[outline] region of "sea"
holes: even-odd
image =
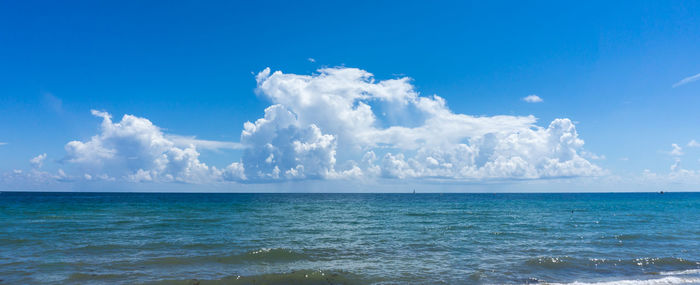
[[[0,284],[700,284],[700,193],[476,194],[275,194],[73,193],[2,192],[0,196]]]

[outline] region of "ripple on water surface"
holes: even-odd
[[[291,284],[520,284],[524,283],[623,284],[695,283],[700,276],[700,194],[530,194],[447,194],[443,195],[357,194],[186,194],[4,193],[0,198],[0,279],[2,284],[136,284],[152,282],[190,284]]]

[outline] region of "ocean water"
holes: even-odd
[[[208,194],[34,193],[2,192],[0,196],[0,284],[539,284],[700,284],[700,193],[564,194]]]

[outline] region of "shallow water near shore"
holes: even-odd
[[[700,193],[550,194],[148,194],[126,193],[45,193],[3,192],[0,196],[0,284],[409,284],[700,284]]]

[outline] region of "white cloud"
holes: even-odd
[[[0,142],[0,146],[8,144],[5,142]]]
[[[31,165],[35,168],[40,168],[43,166],[43,162],[45,159],[47,155],[46,153],[43,153],[31,159],[30,160]]]
[[[245,177],[256,180],[281,179],[326,178],[334,172],[336,145],[335,136],[322,133],[320,129],[314,124],[302,126],[295,115],[282,105],[272,105],[265,110],[265,116],[254,123],[247,122],[241,136],[241,143],[248,147],[244,152],[243,161],[245,168]]]
[[[524,101],[530,103],[536,103],[543,102],[543,99],[538,96],[539,95],[531,94],[533,95],[529,95],[521,99]]]
[[[375,81],[370,73],[356,68],[327,68],[314,75],[286,74],[265,69],[257,75],[258,92],[274,104],[265,110],[265,116],[254,123],[247,122],[240,141],[246,147],[242,161],[247,178],[255,180],[276,180],[302,178],[335,178],[351,176],[378,176],[398,178],[431,178],[469,180],[492,179],[523,179],[599,175],[605,172],[582,157],[583,143],[570,119],[556,119],[546,128],[535,125],[536,119],[531,116],[503,116],[481,117],[451,113],[444,99],[438,96],[422,97],[415,91],[408,78]],[[376,153],[382,157],[378,162]]]
[[[672,85],[673,88],[679,87],[679,86],[683,85],[696,81],[700,79],[700,73],[695,75],[687,77]]]
[[[680,164],[681,160],[678,158],[676,158],[674,162],[671,166],[670,168],[671,172],[677,172],[683,169],[681,167]]]
[[[10,172],[0,173],[0,187],[7,187],[7,189],[27,189],[34,188],[33,186],[43,185],[44,186],[61,182],[70,181],[72,178],[59,168],[56,174],[41,170],[36,166],[31,169],[26,171],[18,169],[15,169]],[[46,188],[37,188],[42,190],[46,190]]]
[[[271,101],[262,118],[244,124],[239,143],[202,140],[191,137],[166,134],[146,118],[124,115],[119,122],[113,122],[110,114],[92,110],[93,115],[102,118],[101,132],[86,141],[70,141],[65,147],[67,154],[63,161],[75,165],[84,172],[73,177],[86,180],[205,183],[218,181],[261,182],[313,179],[351,179],[359,181],[378,178],[429,179],[464,181],[479,181],[487,179],[530,179],[604,175],[605,171],[588,160],[603,157],[586,153],[573,123],[568,119],[556,119],[544,127],[538,125],[534,116],[476,116],[452,113],[444,99],[438,96],[420,96],[407,77],[377,81],[368,71],[352,68],[325,68],[312,75],[286,74],[265,69],[256,76],[258,94]],[[242,149],[241,159],[220,170],[199,160],[199,149]]]
[[[669,153],[670,155],[675,156],[679,156],[683,155],[682,147],[674,143],[672,145],[671,143],[672,149]]]
[[[694,170],[684,169],[681,165],[681,158],[676,158],[670,168],[670,172],[666,173],[656,173],[646,169],[639,178],[645,186],[653,185],[663,190],[668,187],[672,186],[677,189],[685,191],[697,189],[697,185],[700,184],[700,170]]]
[[[198,139],[193,136],[184,136],[168,134],[165,134],[165,137],[173,142],[175,146],[182,147],[187,147],[193,145],[198,149],[219,150],[223,149],[227,149],[238,150],[244,147],[239,143],[223,141],[206,140]]]
[[[100,132],[87,141],[70,141],[65,147],[67,154],[65,161],[81,166],[85,169],[89,177],[103,177],[103,180],[109,180],[113,177],[135,182],[148,181],[206,182],[217,180],[221,175],[220,171],[199,161],[199,156],[194,143],[184,147],[180,147],[147,119],[125,114],[119,122],[112,122],[110,114],[93,110],[92,114],[103,119]]]
[[[689,147],[700,147],[700,143],[693,139],[694,140],[692,140],[686,145]]]
[[[593,160],[606,160],[606,156],[604,155],[600,155],[593,153],[585,151],[582,151],[581,154],[584,157]]]
[[[309,57],[307,60],[312,63],[315,63],[317,61],[313,58]]]

